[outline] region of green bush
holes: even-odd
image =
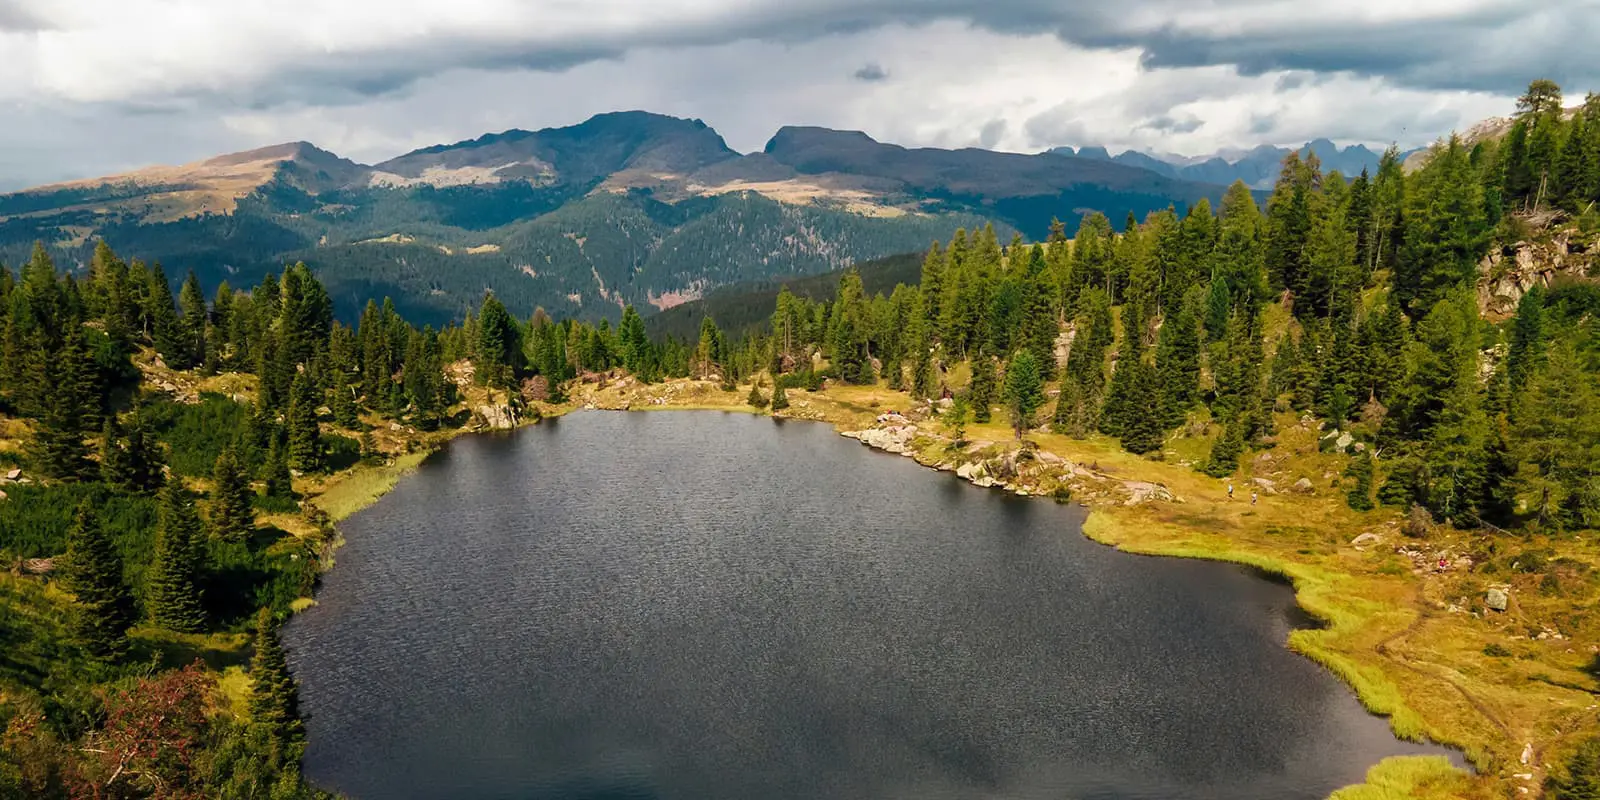
[[[362,453],[359,440],[335,434],[322,436],[326,454],[326,459],[329,471],[335,472],[349,468],[360,461]]]

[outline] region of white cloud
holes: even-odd
[[[324,0],[0,0],[0,186],[95,174],[301,138],[367,163],[416,147],[510,128],[572,124],[601,111],[637,108],[706,120],[738,150],[756,150],[783,123],[861,129],[881,140],[909,145],[974,146],[1030,152],[1057,144],[1100,144],[1192,153],[1263,142],[1294,144],[1313,138],[1415,145],[1509,108],[1516,85],[1539,75],[1600,82],[1600,66],[1568,44],[1598,33],[1594,0],[1553,0],[1534,9],[1514,0],[1361,0],[1336,6],[1309,6],[1296,0],[1137,0],[1113,5],[1036,0],[562,0],[390,0],[384,3]],[[889,78],[863,81],[855,76],[869,62]]]

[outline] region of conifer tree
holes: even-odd
[[[768,400],[761,392],[758,384],[752,383],[751,390],[746,399],[747,404],[757,409],[767,408]]]
[[[224,541],[241,542],[248,539],[254,528],[254,515],[252,507],[253,492],[242,466],[232,448],[228,448],[221,453],[216,461],[213,473],[213,486],[210,509],[211,530],[214,536]]]
[[[1114,339],[1113,322],[1105,294],[1097,290],[1087,290],[1075,305],[1080,309],[1054,418],[1054,427],[1073,436],[1082,436],[1095,429],[1098,423],[1105,378],[1105,350]]]
[[[1536,282],[1521,298],[1511,325],[1510,340],[1506,363],[1508,390],[1515,395],[1522,392],[1528,384],[1530,378],[1543,362],[1547,342],[1544,321],[1544,291]]]
[[[1212,259],[1213,283],[1219,278],[1230,298],[1231,305],[1244,310],[1252,310],[1267,298],[1266,280],[1263,273],[1262,218],[1249,187],[1242,181],[1235,181],[1224,195],[1218,222],[1218,241]],[[1226,313],[1214,320],[1214,312],[1208,311],[1206,319],[1207,332],[1213,340],[1220,339],[1224,332]],[[1208,309],[1213,307],[1208,300]]]
[[[1264,256],[1266,270],[1275,290],[1288,289],[1298,297],[1304,291],[1307,274],[1306,261],[1306,247],[1312,226],[1311,199],[1314,171],[1301,161],[1298,153],[1290,153],[1285,159],[1267,209]]]
[[[286,419],[288,431],[288,465],[304,473],[320,471],[325,464],[321,436],[317,421],[316,409],[318,405],[318,399],[308,374],[299,372],[294,379]]]
[[[1034,413],[1044,404],[1043,380],[1038,362],[1030,350],[1020,350],[1013,356],[1006,370],[1003,396],[1011,424],[1018,438],[1034,424]]]
[[[1140,358],[1127,366],[1127,391],[1119,437],[1124,449],[1135,454],[1143,454],[1159,449],[1163,443],[1165,431],[1158,414],[1149,412],[1159,406],[1161,394],[1154,368]]]
[[[273,433],[270,438],[267,454],[263,464],[261,477],[265,485],[265,493],[268,498],[294,498],[294,494],[286,449],[281,434]]]
[[[1199,298],[1195,296],[1180,304],[1173,315],[1163,323],[1159,334],[1156,352],[1156,370],[1161,393],[1159,408],[1153,411],[1160,416],[1162,426],[1169,429],[1180,424],[1196,399],[1200,372],[1200,343],[1195,308]]]
[[[159,520],[155,536],[154,553],[147,583],[146,603],[155,624],[173,631],[191,633],[201,630],[206,619],[201,598],[200,579],[203,568],[203,545],[199,520],[187,492],[178,481],[172,481],[162,490]]]
[[[782,380],[775,382],[773,394],[771,400],[771,409],[775,412],[784,410],[790,407],[786,392]]]
[[[637,377],[645,374],[651,357],[650,346],[641,317],[630,304],[625,308],[619,329],[619,333],[622,361],[624,368]]]
[[[1041,367],[1042,374],[1046,380],[1054,379],[1057,369],[1055,343],[1060,331],[1058,316],[1052,299],[1057,293],[1053,285],[1042,248],[1036,246],[1029,249],[1027,273],[1023,283],[1022,344],[1032,352]]]
[[[1458,137],[1452,136],[1446,145],[1434,153],[1429,169],[1419,181],[1418,191],[1408,215],[1403,251],[1392,278],[1395,296],[1404,305],[1417,310],[1429,308],[1452,290],[1473,278],[1487,242],[1489,232],[1483,215],[1484,201],[1482,188],[1469,162],[1467,153]]]
[[[178,327],[182,339],[185,359],[183,363],[172,365],[177,367],[201,365],[207,361],[208,348],[207,333],[207,311],[205,299],[198,278],[192,269],[190,270],[180,290],[179,303],[182,314]]]
[[[1201,470],[1209,476],[1220,478],[1230,476],[1237,470],[1239,458],[1243,451],[1243,424],[1236,422],[1224,427],[1222,432],[1214,442],[1207,460]]]
[[[78,507],[73,524],[68,533],[64,569],[65,586],[74,596],[71,628],[75,638],[90,654],[103,659],[118,659],[125,653],[127,647],[126,632],[133,623],[135,610],[132,596],[123,578],[123,566],[121,558],[95,515],[92,501],[86,499]]]
[[[1124,335],[1100,416],[1100,431],[1108,435],[1121,436],[1125,425],[1130,417],[1149,417],[1148,410],[1155,407],[1155,397],[1143,398],[1137,397],[1135,382],[1143,378],[1135,365],[1142,363],[1145,350],[1144,337],[1146,326],[1142,308],[1130,302],[1122,308]],[[1148,405],[1138,405],[1141,399],[1150,400]]]
[[[914,368],[914,384],[913,388],[915,396],[925,398],[931,398],[935,393],[938,381],[937,370],[931,350],[924,349],[918,352]]]
[[[102,436],[100,472],[101,479],[117,490],[130,493],[149,494],[158,490],[164,482],[163,459],[159,446],[147,428],[141,410],[136,407],[131,414],[129,428],[123,429],[114,414],[107,414]]]
[[[252,723],[267,730],[274,743],[283,748],[297,748],[304,739],[303,723],[299,715],[297,685],[289,669],[279,636],[276,622],[267,608],[258,611],[250,673],[251,685],[249,704]]]
[[[1346,495],[1347,505],[1352,509],[1359,511],[1371,510],[1374,506],[1372,491],[1374,471],[1372,458],[1369,452],[1363,451],[1353,456],[1343,475],[1351,482]]]
[[[72,320],[61,351],[43,365],[44,380],[41,385],[49,388],[49,400],[43,404],[38,420],[38,428],[27,451],[37,470],[43,477],[63,481],[92,480],[98,470],[89,458],[90,449],[85,440],[91,431],[99,425],[99,403],[89,356],[77,323]]]
[[[476,373],[480,382],[494,388],[511,389],[524,362],[521,331],[516,321],[492,292],[487,292],[479,311]],[[626,327],[629,318],[625,315],[623,322]]]
[[[975,422],[986,423],[991,420],[997,385],[996,369],[993,357],[985,352],[979,352],[972,363],[972,380],[970,390],[970,400]]]

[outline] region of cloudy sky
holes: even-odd
[[[1600,0],[1350,0],[1322,3],[1282,0],[555,0],[0,0],[0,188],[105,174],[155,163],[177,163],[284,141],[306,140],[368,164],[414,148],[512,128],[566,125],[601,111],[637,108],[705,120],[740,151],[757,150],[784,123],[864,130],[878,139],[909,145],[981,146],[1027,153],[1065,143],[1195,154],[1262,143],[1299,144],[1313,137],[1411,147],[1509,109],[1531,77],[1554,77],[1573,95],[1600,88],[1600,62],[1591,49],[1600,33]]]

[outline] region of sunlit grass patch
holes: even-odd
[[[1369,770],[1364,783],[1345,787],[1335,792],[1329,800],[1452,800],[1463,797],[1469,786],[1470,778],[1442,756],[1407,756],[1387,758]]]

